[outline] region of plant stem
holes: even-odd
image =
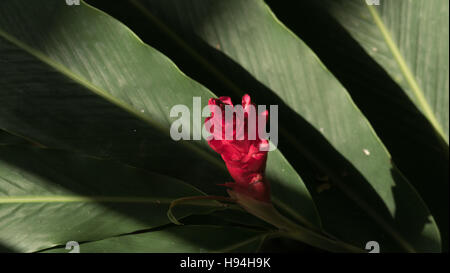
[[[248,212],[278,228],[278,232],[274,234],[303,242],[321,249],[333,252],[343,252],[364,253],[368,253],[363,249],[346,243],[333,238],[334,239],[328,237],[318,230],[310,230],[293,222],[279,213],[271,203],[261,202],[230,190],[227,192]]]

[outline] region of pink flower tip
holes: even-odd
[[[267,159],[267,149],[260,149],[269,145],[267,139],[260,139],[257,133],[256,134],[256,139],[250,139],[249,135],[246,131],[250,123],[256,124],[256,133],[258,124],[257,115],[250,115],[248,106],[253,105],[250,96],[247,94],[242,97],[242,105],[244,112],[243,122],[236,117],[232,122],[225,120],[225,105],[229,105],[234,107],[229,97],[211,98],[208,103],[211,109],[212,115],[205,120],[205,125],[208,123],[213,124],[209,130],[212,135],[208,140],[209,146],[215,151],[221,155],[234,182],[223,184],[235,191],[244,194],[260,201],[270,202],[270,187],[264,176]],[[229,130],[233,132],[233,138],[229,139],[225,138],[225,132]],[[260,114],[265,117],[264,121],[267,122],[268,111],[266,111]],[[219,106],[221,113],[215,113],[216,107],[211,107],[214,105]],[[214,127],[221,128],[222,130],[214,130]],[[244,139],[236,137],[242,135]]]

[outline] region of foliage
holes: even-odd
[[[271,251],[265,245],[276,238],[299,241],[315,248],[328,251],[363,251],[367,241],[378,241],[382,252],[439,252],[448,248],[448,76],[448,0],[381,1],[381,6],[368,6],[364,0],[316,0],[294,1],[230,0],[176,0],[82,1],[80,5],[67,5],[65,1],[1,0],[0,9],[0,250],[24,252],[68,252],[64,247],[67,241],[80,241],[81,252],[240,252]],[[246,211],[238,206],[208,199],[179,202],[171,212],[183,225],[174,225],[166,215],[171,203],[182,198],[207,195],[227,196],[226,188],[216,185],[231,181],[221,157],[210,149],[206,141],[173,141],[170,137],[170,108],[180,103],[192,109],[192,97],[200,97],[203,108],[211,97],[228,96],[237,102],[247,92],[256,104],[279,105],[279,149],[268,153],[266,175],[271,187],[272,208],[267,209],[259,203]],[[293,245],[292,251],[303,251],[307,246]]]

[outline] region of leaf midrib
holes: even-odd
[[[261,241],[257,249],[259,250],[261,246],[263,241],[268,235],[273,234],[273,232],[260,232],[260,234],[253,236],[248,239],[239,242],[228,246],[218,250],[211,250],[206,253],[220,253],[229,252],[238,248],[246,245],[256,240],[260,239]],[[80,246],[81,247],[86,244],[92,244],[107,241],[112,239],[116,239],[131,236],[137,236],[132,234],[123,234],[107,238],[81,243]],[[203,228],[208,227],[216,229],[220,229],[225,226],[209,225],[189,225],[189,227],[199,227]],[[36,252],[43,252],[48,251],[55,248],[57,249],[61,248],[61,249],[65,247],[65,245],[59,244],[50,248],[42,249]],[[254,229],[245,228],[241,227],[242,230],[246,229],[247,230],[252,230],[258,233],[258,230]],[[162,231],[149,231],[149,232],[139,234],[137,235],[144,235],[147,233],[158,232]]]
[[[148,18],[164,31],[192,56],[197,59],[210,70],[229,87],[232,91],[238,95],[242,95],[243,91],[212,65],[185,42],[179,38],[177,34],[168,27],[156,17],[144,6],[139,3],[138,0],[130,0],[130,2]],[[363,208],[369,209],[369,214],[373,216],[374,220],[382,226],[387,228],[388,233],[392,235],[406,250],[412,250],[412,248],[396,230],[395,228],[390,225],[372,209],[367,207],[365,202],[360,203],[351,193],[350,199],[351,199],[357,203]],[[294,146],[298,150],[303,153],[308,155],[315,163],[319,160],[311,152],[296,141],[292,141],[295,137],[280,124],[280,133],[286,137]],[[269,12],[277,23],[283,27],[289,33],[295,38],[300,39],[280,22],[269,8],[265,5]],[[318,166],[324,168],[335,179],[340,181],[341,180],[340,176],[330,169],[319,164]],[[380,145],[381,145],[389,158],[391,156],[382,143],[374,132],[373,128],[368,123],[372,133],[375,137]],[[318,61],[324,69],[328,71],[321,61],[318,58]],[[360,112],[356,105],[352,104],[356,109]],[[405,180],[409,185],[410,185],[409,181]],[[350,96],[349,99],[352,103]]]
[[[63,66],[54,63],[39,52],[33,49],[22,43],[13,37],[9,35],[0,29],[0,35],[2,35],[8,40],[17,46],[27,51],[26,49],[32,49],[28,52],[48,65],[56,69],[68,77],[82,84],[83,84],[96,94],[119,106],[130,113],[142,119],[147,122],[152,126],[166,133],[162,126],[158,125],[146,116],[141,114],[140,113],[129,108],[128,105],[115,98],[108,95],[108,93],[102,90],[91,84],[84,79],[78,76],[71,73],[68,69]],[[220,161],[214,160],[218,162],[221,167],[224,165],[219,162]],[[196,150],[194,146],[188,145],[188,147],[192,147]],[[13,39],[8,39],[8,37],[11,38]]]
[[[52,195],[50,196],[8,196],[0,197],[0,204],[13,204],[18,203],[22,204],[33,203],[142,203],[169,204],[177,198],[170,199],[172,198],[141,197],[137,196],[88,196],[66,195]],[[218,203],[213,205],[213,202],[196,202],[195,205],[197,206],[216,207],[223,206]],[[186,202],[184,205],[192,205],[193,203]]]
[[[236,85],[226,76],[217,69],[206,59],[199,54],[190,46],[186,43],[173,31],[168,27],[149,11],[146,7],[141,4],[136,0],[130,0],[130,3],[136,7],[140,11],[150,20],[156,24],[160,28],[165,32],[177,43],[196,59],[209,70],[217,77],[231,90],[236,94],[240,96],[244,94],[243,90]],[[307,224],[309,222],[301,215],[297,213],[293,216],[300,220],[305,220]],[[289,136],[293,137],[287,130],[283,130],[285,128],[279,125],[282,129],[280,132]],[[316,214],[319,219],[319,226],[321,226],[320,216],[316,213]],[[283,156],[281,157],[287,162],[285,163],[290,164]],[[314,204],[314,210],[317,212],[317,209]],[[295,146],[298,145],[294,142]],[[294,170],[297,175],[296,171]]]
[[[443,129],[426,98],[423,91],[417,82],[414,76],[397,46],[387,28],[380,17],[377,11],[374,7],[370,5],[366,5],[376,25],[379,29],[388,47],[399,67],[407,82],[418,102],[418,103],[424,114],[429,120],[432,124],[435,129],[442,138],[448,143],[448,141]]]
[[[4,30],[0,29],[0,34],[3,38],[36,58],[45,64],[51,67],[61,73],[68,78],[76,82],[85,87],[90,91],[124,110],[134,116],[142,120],[165,135],[169,135],[167,131],[164,127],[153,120],[148,116],[141,113],[124,102],[112,96],[107,92],[92,84],[82,77],[71,72],[69,69],[62,65],[54,62],[50,59],[46,57],[43,53],[32,48],[31,47],[5,32]],[[190,142],[182,141],[181,142],[184,146],[196,152],[201,156],[213,164],[223,169],[226,167],[217,159]],[[138,42],[141,40],[136,38]],[[37,142],[34,139],[33,142]]]

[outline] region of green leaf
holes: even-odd
[[[169,136],[170,125],[174,118],[169,118],[170,110],[176,104],[186,105],[192,111],[193,96],[200,97],[203,107],[214,94],[182,73],[170,60],[154,49],[146,45],[131,31],[115,19],[83,3],[79,6],[68,6],[62,1],[53,0],[42,3],[29,3],[8,0],[0,2],[0,57],[9,66],[0,66],[0,128],[28,138],[47,147],[71,150],[103,158],[117,159],[133,166],[178,178],[195,186],[206,193],[216,195],[225,194],[225,188],[216,185],[230,180],[220,156],[212,151],[204,141],[173,141]],[[270,165],[267,170],[274,188],[284,189],[274,191],[275,203],[279,203],[294,218],[299,219],[307,225],[316,227],[320,226],[320,221],[309,193],[301,179],[279,151],[269,153]],[[295,202],[284,200],[284,192]]]
[[[222,181],[229,177],[219,157],[197,142],[174,142],[169,136],[170,108],[177,104],[191,105],[193,96],[202,97],[204,104],[213,94],[181,73],[167,58],[144,44],[128,29],[117,21],[85,5],[68,7],[64,2],[52,0],[43,5],[38,3],[32,4],[14,1],[3,1],[0,5],[0,50],[2,59],[8,66],[2,65],[0,69],[3,76],[0,82],[0,128],[32,140],[44,146],[79,151],[107,158],[118,158],[123,161],[143,168],[183,179],[187,177],[189,182],[199,184],[211,192],[224,193],[213,181]],[[19,24],[13,23],[23,15],[28,18]],[[172,168],[175,164],[186,168]],[[86,25],[97,26],[97,31],[91,27]]]
[[[0,150],[0,243],[18,252],[31,252],[58,245],[64,244],[68,241],[87,241],[103,239],[112,236],[165,225],[171,223],[166,215],[170,202],[183,196],[196,196],[205,194],[193,187],[176,179],[144,171],[107,160],[100,160],[80,155],[74,155],[66,152],[43,149],[2,146]],[[173,210],[178,219],[194,214],[202,214],[224,209],[219,202],[205,201],[199,203],[183,203]]]
[[[334,239],[320,233],[314,232],[296,224],[279,213],[272,204],[264,202],[258,201],[245,195],[243,195],[237,192],[229,191],[229,193],[245,210],[263,220],[279,228],[278,235],[290,237],[309,244],[321,249],[333,252],[347,252],[362,253],[367,252],[360,247],[356,247]]]
[[[146,253],[150,252],[167,253],[196,253],[219,252],[236,252],[240,253],[255,252],[258,250],[264,239],[269,234],[258,231],[244,228],[234,227],[212,226],[181,226],[165,228],[161,230],[122,236],[112,238],[93,242],[89,242],[80,244],[80,253]],[[42,252],[46,253],[64,253],[69,251],[64,248],[56,248]]]
[[[429,120],[444,140],[448,143],[449,130],[448,126],[449,122],[449,33],[449,0],[438,0],[428,1],[424,0],[404,1],[381,1],[380,6],[369,6],[363,0],[337,1],[321,0],[327,5],[327,9],[338,21],[361,45],[390,75],[402,88],[409,97]]]
[[[147,18],[148,22],[164,31],[181,48],[219,80],[229,91],[239,96],[247,92],[259,103],[280,105],[280,148],[297,169],[306,172],[310,165],[321,173],[328,175],[333,186],[329,192],[315,195],[315,200],[327,230],[356,244],[361,245],[370,240],[384,241],[385,249],[416,251],[440,251],[440,236],[432,216],[416,191],[390,162],[390,156],[366,119],[352,101],[348,93],[305,44],[288,29],[280,23],[263,1],[167,1],[137,0],[132,2]],[[349,229],[357,220],[358,228]],[[404,211],[407,205],[415,207]],[[416,215],[411,215],[409,211],[415,211]],[[309,188],[316,188],[311,182]],[[391,237],[397,246],[392,245]]]
[[[236,209],[217,210],[207,215],[194,215],[187,217],[182,220],[183,224],[190,225],[211,225],[234,226],[247,227],[257,229],[274,231],[276,228],[272,225],[260,219],[253,215],[248,213],[242,208],[240,210]]]
[[[348,2],[342,1],[343,5],[334,5],[332,1],[307,0],[299,2],[283,2],[271,0],[265,0],[281,20],[300,37],[306,42],[349,92],[352,98],[368,119],[392,156],[392,160],[417,190],[428,206],[440,229],[444,251],[448,241],[448,221],[449,209],[448,205],[449,177],[448,146],[436,132],[432,125],[411,100],[403,90],[377,62],[369,55],[370,51],[366,51],[336,19],[328,13],[333,13],[333,8],[338,8],[343,15],[340,20],[345,21],[358,15],[358,9],[351,8]],[[446,29],[437,30],[445,35]],[[360,9],[368,9],[363,5]]]
[[[378,120],[380,133],[393,155],[394,161],[411,181],[427,203],[437,222],[441,231],[444,247],[448,249],[448,139],[449,94],[448,83],[449,65],[448,61],[449,43],[448,39],[449,31],[448,15],[449,11],[449,2],[444,0],[428,1],[417,0],[413,1],[382,1],[379,6],[368,6],[362,1],[335,1],[323,0],[314,2],[319,5],[334,18],[334,24],[345,30],[345,34],[333,38],[340,41],[336,50],[343,53],[344,57],[351,60],[347,63],[347,67],[352,66],[347,82],[361,90],[359,93],[368,95],[368,101],[365,106],[371,115],[371,120]],[[363,52],[374,61],[361,61]],[[389,75],[393,84],[383,78],[383,75]],[[341,75],[345,74],[347,69],[338,70]],[[423,113],[418,118],[415,112]],[[358,43],[357,47],[350,43]],[[383,102],[383,107],[378,106]]]

